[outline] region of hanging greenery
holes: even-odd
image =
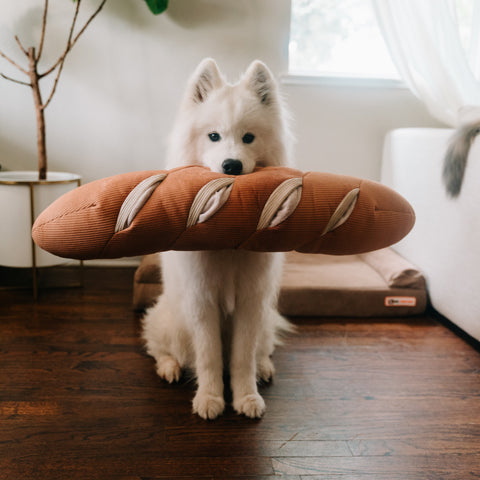
[[[163,13],[166,10],[168,6],[168,0],[145,0],[145,2],[152,13],[156,15]],[[78,0],[73,0],[74,2]]]
[[[156,15],[163,13],[167,8],[168,6],[168,0],[145,0],[151,12]]]

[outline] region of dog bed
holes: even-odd
[[[391,249],[387,248],[364,254],[356,255],[334,256],[319,254],[303,254],[296,252],[287,252],[279,300],[279,309],[282,314],[289,316],[339,316],[362,317],[382,317],[416,315],[425,312],[427,301],[425,279],[419,270]],[[135,274],[133,302],[135,310],[141,310],[152,305],[162,290],[161,273],[157,254],[144,256]]]

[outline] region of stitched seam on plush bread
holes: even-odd
[[[88,209],[97,207],[98,203],[94,203],[90,204],[82,207],[75,210],[69,211],[48,220],[42,223],[37,225],[35,223],[34,228],[32,228],[32,231],[35,231],[49,224],[58,220],[69,216]]]
[[[275,215],[289,195],[295,190],[302,187],[303,183],[303,179],[300,177],[294,177],[286,180],[279,185],[272,193],[266,202],[260,216],[257,226],[257,230],[261,230],[267,228],[270,224]],[[294,210],[292,210],[291,215]]]
[[[196,195],[192,203],[189,213],[186,225],[187,228],[191,227],[197,223],[200,215],[204,210],[205,206],[212,195],[218,191],[233,184],[235,179],[231,177],[221,177],[210,181],[201,188]]]
[[[167,173],[163,173],[148,177],[140,182],[136,187],[132,189],[123,202],[118,214],[115,229],[115,234],[129,227],[138,213],[153,193],[154,191],[167,176]]]
[[[347,193],[335,210],[326,226],[321,235],[322,236],[338,227],[347,221],[353,211],[357,201],[360,190],[360,188],[356,188]]]

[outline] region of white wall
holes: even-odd
[[[440,126],[407,88],[361,86],[307,85],[284,85],[290,101],[290,105],[297,120],[296,131],[297,138],[296,153],[301,169],[322,171],[363,177],[375,180],[380,180],[380,166],[385,134],[392,129],[401,127]]]
[[[235,80],[253,59],[260,58],[278,75],[286,72],[289,17],[289,0],[171,0],[167,13],[157,17],[150,14],[143,0],[109,0],[105,8],[88,29],[68,58],[56,95],[47,110],[47,144],[50,169],[80,173],[86,181],[132,170],[162,168],[166,139],[187,77],[204,56],[213,56],[230,79]],[[385,131],[400,126],[431,126],[436,124],[417,100],[405,89],[300,85],[282,85],[295,120],[298,167],[307,170],[324,170],[378,179],[382,144]],[[0,79],[0,164],[11,170],[36,168],[35,120],[30,89]],[[24,61],[12,38],[16,32],[24,39],[35,39],[41,10],[39,0],[0,0],[0,48],[20,61]],[[71,0],[57,0],[53,3],[46,52],[52,60],[61,49],[66,33],[60,26],[68,24],[73,9]],[[13,76],[18,73],[0,58],[0,71]],[[84,11],[93,9],[99,0],[84,0]]]

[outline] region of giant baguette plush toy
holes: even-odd
[[[376,182],[340,175],[302,171],[281,167],[261,168],[250,174],[233,176],[216,173],[199,166],[189,166],[166,171],[145,171],[118,175],[86,184],[62,196],[39,215],[32,229],[33,240],[42,248],[61,257],[80,259],[108,258],[141,255],[168,250],[197,250],[242,249],[257,251],[290,251],[332,254],[357,254],[382,248],[397,242],[411,230],[415,221],[414,212],[406,200],[394,191]]]

